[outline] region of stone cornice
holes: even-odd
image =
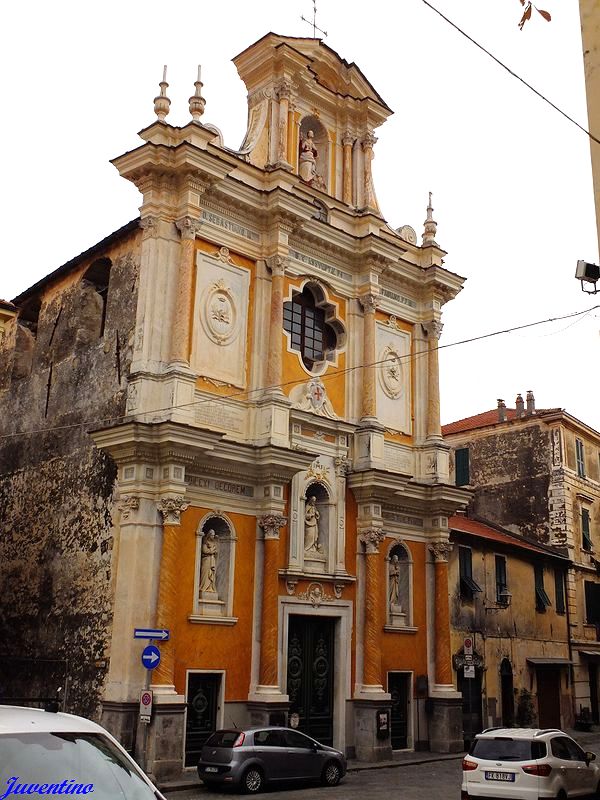
[[[447,484],[428,484],[415,482],[410,476],[375,469],[350,473],[348,477],[348,484],[359,503],[373,500],[392,505],[401,500],[405,509],[415,513],[450,516],[459,508],[464,507],[471,497],[472,492]]]

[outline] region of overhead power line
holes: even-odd
[[[223,400],[245,397],[249,400],[254,395],[259,396],[268,391],[292,387],[305,383],[305,378],[288,381],[283,383],[252,389],[233,392],[225,395],[213,395],[186,403],[152,409],[145,411],[92,420],[85,420],[80,422],[25,431],[21,431],[0,435],[0,441],[21,436],[25,436],[69,430],[81,427],[88,427],[120,422],[133,416],[140,417],[150,414],[154,415],[171,411],[177,409],[182,409],[196,406],[211,402],[217,397]],[[447,344],[439,345],[434,350],[440,350],[458,346],[522,330],[536,326],[588,314],[600,308],[599,304],[588,309],[532,322],[479,335]],[[364,368],[378,366],[391,360],[388,358],[368,364],[360,364],[319,377],[322,381],[338,379],[342,375],[348,374]],[[398,357],[398,360],[408,360],[426,355],[431,351],[428,349]]]
[[[512,70],[504,63],[447,17],[427,0],[422,0],[423,3],[436,13],[446,22],[492,59],[512,76],[522,83],[540,98],[581,130],[593,141],[600,144],[600,140],[586,128],[579,123],[534,87]]]

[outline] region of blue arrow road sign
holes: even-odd
[[[136,628],[134,631],[134,638],[138,639],[142,639],[167,641],[170,637],[170,631],[166,629],[140,629]]]
[[[141,658],[142,663],[145,668],[150,670],[155,668],[159,665],[161,658],[159,649],[154,645],[149,645],[144,648]]]

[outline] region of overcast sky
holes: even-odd
[[[318,0],[318,24],[328,31],[327,44],[358,65],[395,113],[378,131],[373,170],[382,214],[395,227],[410,223],[421,235],[428,193],[432,190],[440,244],[447,252],[446,267],[468,278],[463,292],[444,309],[443,345],[500,329],[584,310],[600,302],[600,296],[585,296],[573,276],[577,258],[598,262],[588,137],[485,56],[419,0]],[[228,146],[238,148],[246,129],[246,91],[230,59],[268,31],[295,36],[312,35],[300,15],[312,17],[311,0],[189,2],[185,0],[105,0],[101,3],[28,1],[3,7],[2,77],[3,243],[0,296],[9,299],[137,215],[141,198],[134,186],[121,179],[108,160],[140,144],[137,132],[154,120],[153,105],[164,63],[168,64],[171,124],[186,124],[197,64],[201,62],[207,108],[203,120],[221,128]],[[600,317],[598,312],[441,351],[442,419],[447,422],[494,407],[498,397],[513,405],[516,393],[533,389],[538,407],[561,407],[600,430],[598,353]],[[576,0],[540,0],[554,16],[550,24],[535,15],[522,33],[516,28],[521,9],[517,0],[438,0],[433,4],[587,128],[581,44]]]

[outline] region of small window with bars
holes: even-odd
[[[547,607],[551,606],[551,602],[544,588],[544,567],[540,564],[534,564],[535,590],[536,611],[541,613],[545,612]]]
[[[585,461],[584,444],[582,440],[576,438],[575,442],[576,446],[576,458],[577,472],[578,476],[582,477],[586,477],[585,466]]]
[[[559,614],[564,614],[566,610],[565,597],[565,577],[564,570],[558,568],[554,568],[555,588],[555,602],[556,612]]]
[[[472,553],[471,548],[463,546],[459,546],[459,572],[460,594],[463,599],[472,600],[475,593],[483,591],[473,578],[472,571]]]
[[[581,508],[581,521],[582,543],[583,550],[592,551],[592,543],[590,529],[590,514],[588,508]]]
[[[315,364],[326,359],[329,352],[335,349],[337,342],[336,333],[331,326],[327,324],[324,310],[317,307],[314,296],[309,288],[305,287],[302,293],[295,294],[292,300],[284,303],[283,310],[283,328],[289,335],[291,348],[300,352],[303,362],[307,369],[312,370]]]

